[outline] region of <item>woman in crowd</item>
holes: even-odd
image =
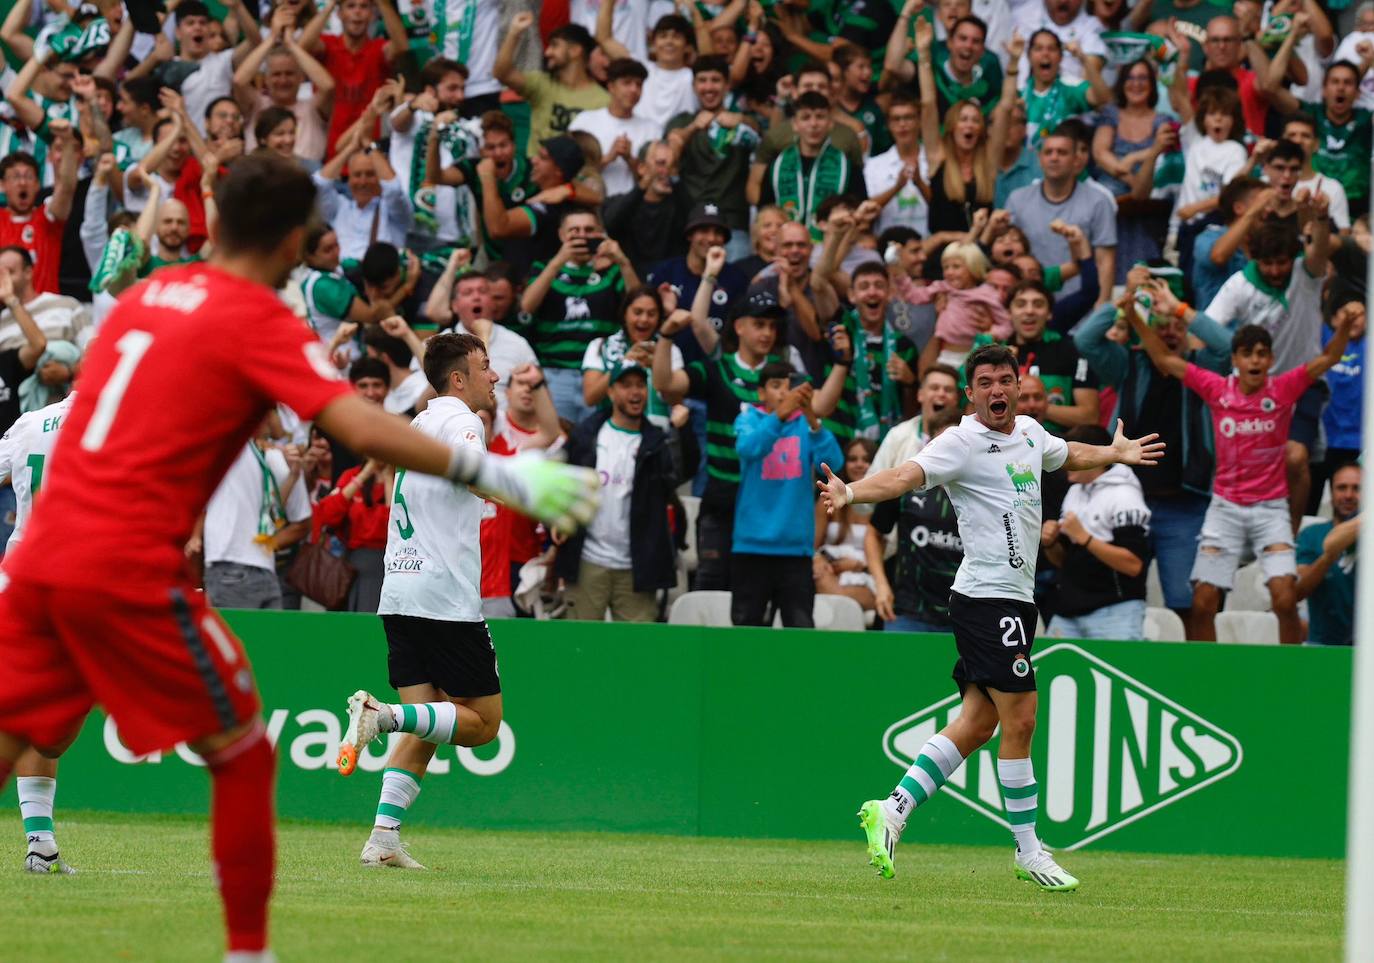
[[[339,477],[337,487],[314,506],[314,538],[318,538],[323,527],[336,529],[346,549],[345,559],[357,569],[357,577],[350,591],[348,602],[348,611],[375,613],[378,609],[384,572],[383,564],[394,477],[394,467],[370,459],[363,465],[349,469]]]
[[[667,429],[672,410],[653,389],[652,378],[653,353],[659,330],[669,308],[676,309],[676,298],[671,289],[667,288],[667,304],[659,291],[646,287],[638,287],[628,292],[622,302],[620,313],[621,330],[607,337],[596,338],[587,346],[582,365],[584,403],[594,408],[606,400],[612,371],[618,366],[637,364],[645,370],[649,390],[645,414],[656,426]],[[676,371],[685,365],[678,346],[672,346],[672,365]]]
[[[848,595],[869,612],[875,608],[874,580],[868,572],[864,547],[866,533],[873,505],[848,505],[831,519],[819,500],[816,507],[816,552],[812,562],[816,594]],[[854,438],[844,448],[845,462],[840,476],[847,482],[864,478],[877,450],[876,442],[866,438]]]

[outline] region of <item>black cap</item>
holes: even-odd
[[[560,170],[566,181],[572,181],[585,165],[585,156],[574,138],[566,134],[542,140],[541,146],[548,151],[551,159]]]
[[[787,312],[780,304],[775,293],[768,286],[756,285],[749,289],[741,299],[734,304],[730,318],[731,322],[743,317],[760,317],[781,319],[785,317]]]
[[[719,228],[729,234],[731,229],[719,212],[719,205],[713,202],[704,202],[693,207],[686,225],[685,233],[689,234],[697,228],[710,226]]]
[[[648,381],[649,373],[645,367],[633,361],[621,361],[615,363],[612,367],[609,374],[609,384],[614,384],[627,374],[638,373]]]

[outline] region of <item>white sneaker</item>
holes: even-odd
[[[278,963],[277,958],[273,952],[269,950],[261,951],[234,951],[226,953],[223,963]]]
[[[360,861],[365,868],[394,868],[423,870],[428,868],[409,855],[407,847],[399,840],[399,831],[374,828],[360,855]]]
[[[372,695],[364,690],[359,690],[348,698],[348,719],[337,757],[337,764],[340,775],[349,776],[356,769],[359,752],[378,736],[380,731],[379,712],[381,705]]]
[[[1081,883],[1078,879],[1065,871],[1056,863],[1051,853],[1043,849],[1024,856],[1018,849],[1014,862],[1015,875],[1022,880],[1034,882],[1044,890],[1056,892],[1065,892],[1077,889]]]
[[[29,835],[27,853],[24,867],[27,872],[38,874],[56,873],[61,874],[75,874],[76,870],[65,862],[60,856],[55,840],[41,840]]]

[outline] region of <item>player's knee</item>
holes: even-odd
[[[1033,737],[1036,722],[1034,713],[1016,716],[1002,720],[1002,741],[1017,745],[1028,745]]]
[[[496,739],[499,733],[501,718],[499,713],[492,717],[482,716],[480,726],[471,734],[469,739],[463,739],[464,744],[473,747],[484,745]]]

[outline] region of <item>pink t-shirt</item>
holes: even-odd
[[[1213,422],[1216,463],[1213,493],[1235,504],[1250,505],[1269,500],[1288,498],[1285,447],[1296,402],[1312,382],[1304,365],[1276,377],[1270,377],[1261,389],[1248,395],[1241,392],[1237,375],[1225,377],[1189,363],[1184,383],[1208,403]]]

